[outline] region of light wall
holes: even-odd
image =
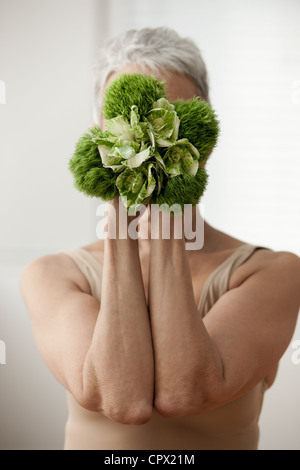
[[[97,43],[106,29],[105,14],[95,17],[95,10],[102,5],[99,0],[0,0],[0,79],[6,83],[6,105],[0,104],[0,225],[0,339],[6,343],[6,365],[0,365],[0,449],[61,449],[63,445],[64,429],[67,413],[64,391],[49,372],[40,357],[34,342],[27,313],[19,291],[19,276],[25,264],[36,257],[69,247],[83,245],[95,240],[96,234],[94,202],[75,190],[67,165],[77,139],[92,124],[92,71]]]
[[[29,0],[25,2],[18,0],[1,0],[0,5],[0,79],[6,82],[6,104],[0,107],[1,159],[0,186],[0,217],[1,221],[0,246],[1,259],[9,260],[23,258],[27,252],[29,257],[38,253],[50,252],[87,242],[94,236],[93,206],[91,200],[74,190],[72,178],[66,165],[73,151],[75,142],[91,123],[92,91],[92,69],[97,35],[94,14],[95,0],[55,0],[51,1]]]
[[[6,104],[0,104],[0,218],[1,222],[0,241],[0,339],[7,344],[7,364],[0,367],[0,448],[62,448],[66,412],[65,394],[40,359],[34,344],[27,314],[19,294],[18,278],[24,264],[32,258],[61,249],[90,243],[96,239],[96,201],[88,199],[75,190],[67,165],[76,141],[92,122],[92,68],[97,48],[104,39],[131,28],[166,25],[195,40],[202,51],[210,75],[211,101],[221,121],[221,133],[218,145],[208,163],[209,185],[203,200],[206,219],[215,227],[247,242],[300,254],[300,194],[299,187],[300,165],[300,32],[299,28],[300,4],[299,0],[150,0],[51,0],[0,0],[0,79],[6,84]],[[261,449],[299,449],[300,419],[299,393],[300,385],[300,367],[291,362],[292,351],[291,344],[282,359],[276,384],[267,392],[261,418]],[[300,339],[299,323],[292,339]]]

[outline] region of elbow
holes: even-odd
[[[123,407],[113,406],[103,410],[102,414],[111,420],[120,424],[131,425],[142,425],[147,423],[151,419],[152,415],[153,409],[152,405],[144,403],[138,403],[136,404],[132,404],[127,407]]]
[[[202,394],[196,393],[198,394],[180,395],[166,395],[155,397],[154,403],[154,407],[157,413],[164,417],[169,418],[175,418],[193,416],[217,407],[219,405],[210,398]]]
[[[180,383],[176,383],[176,386],[169,385],[165,385],[156,392],[154,399],[154,409],[161,415],[165,417],[172,418],[186,417],[200,414],[207,411],[220,407],[230,400],[230,394],[224,378],[223,367],[218,372],[201,381],[197,380],[202,374],[198,372],[189,375],[189,380],[185,380]]]
[[[135,403],[121,404],[114,402],[108,402],[100,398],[98,395],[80,396],[74,397],[78,404],[85,409],[89,411],[101,414],[111,420],[120,424],[137,425],[146,424],[151,419],[153,411],[153,405],[145,401]]]

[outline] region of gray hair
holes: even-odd
[[[163,69],[170,72],[176,72],[186,76],[193,80],[201,96],[205,101],[209,102],[209,93],[207,71],[199,49],[192,39],[180,37],[173,29],[165,27],[159,27],[157,28],[146,28],[138,30],[130,30],[116,37],[111,39],[101,47],[94,70],[94,111],[96,123],[99,123],[102,110],[103,100],[103,93],[106,82],[111,73],[115,72],[122,67],[129,64],[136,63],[153,71],[158,72]]]

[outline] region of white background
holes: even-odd
[[[95,240],[97,219],[95,211],[98,201],[91,200],[75,190],[67,165],[77,139],[92,124],[92,69],[97,49],[104,39],[131,28],[166,25],[195,40],[203,54],[210,76],[211,101],[221,121],[221,133],[218,145],[208,163],[209,185],[203,200],[206,220],[217,228],[246,242],[300,254],[300,193],[299,188],[300,166],[300,2],[296,0],[153,0],[84,0],[0,0],[0,79],[6,83],[6,104],[0,104],[0,310],[0,340],[5,341],[7,349],[7,364],[0,367],[0,449],[62,448],[66,410],[64,391],[51,376],[36,351],[26,311],[19,293],[19,275],[25,263],[38,256],[66,248],[81,246]],[[276,383],[266,394],[261,419],[260,449],[300,449],[300,367],[291,362],[293,350],[290,345],[282,359]],[[300,339],[299,324],[292,339]]]

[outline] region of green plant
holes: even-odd
[[[75,187],[87,195],[109,200],[120,194],[123,202],[130,212],[135,212],[141,204],[152,203],[173,205],[178,203],[183,209],[185,204],[197,205],[206,187],[207,181],[207,172],[201,165],[208,157],[217,142],[219,130],[219,124],[214,111],[208,103],[196,97],[186,101],[178,100],[173,103],[167,101],[164,82],[158,82],[154,77],[136,74],[123,74],[114,80],[106,90],[103,111],[107,120],[105,132],[97,126],[93,127],[79,139],[68,167],[73,174]]]

